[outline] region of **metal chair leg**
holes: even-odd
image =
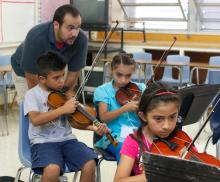
[[[15,99],[17,95],[17,91],[15,91],[15,93],[11,103],[10,108],[12,108],[15,102]]]
[[[85,92],[83,88],[82,92],[82,96],[83,104],[85,105],[86,104],[85,97]]]
[[[75,172],[73,179],[73,182],[76,182],[77,181],[78,173],[79,172]]]
[[[32,170],[33,169],[30,169],[29,180],[29,182],[33,182],[33,178],[34,174]]]
[[[104,158],[100,158],[97,163],[96,170],[96,182],[101,182],[101,171],[100,166],[103,159]]]
[[[6,131],[6,135],[8,136],[9,135],[8,126],[7,120],[8,108],[8,100],[7,89],[5,85],[4,90],[4,118],[3,129],[3,131],[5,126]],[[3,136],[4,134],[5,132],[3,132]]]
[[[0,121],[0,128],[1,128],[1,132],[2,134],[1,135],[4,136],[4,118]],[[4,116],[3,116],[4,117]]]
[[[24,170],[28,167],[21,166],[23,167],[20,167],[17,171],[16,175],[15,180],[14,182],[18,182],[20,178],[21,174],[23,171]]]

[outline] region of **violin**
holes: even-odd
[[[188,135],[183,131],[178,129],[176,129],[176,130],[171,137],[169,137],[166,139],[158,138],[154,141],[150,150],[150,152],[158,154],[160,154],[168,156],[175,156],[182,157],[184,150],[185,149],[190,145],[192,141]],[[213,156],[206,153],[207,152],[201,153],[197,152],[195,148],[193,146],[187,153],[184,157],[184,159],[189,160],[193,160],[199,162],[205,163],[211,165],[216,166],[220,168],[220,161]]]
[[[98,127],[100,124],[100,120],[99,122],[96,118],[96,112],[93,108],[79,104],[77,107],[75,112],[69,115],[68,114],[69,118],[70,125],[72,122],[74,126],[75,124],[81,128],[84,128],[88,126],[89,125],[93,124]],[[67,99],[64,93],[58,92],[51,92],[48,97],[48,104],[53,108],[57,108],[62,106],[67,100]],[[108,132],[106,135],[108,139],[113,146],[117,146],[118,145],[118,141],[114,139],[112,135]]]
[[[137,85],[134,83],[130,82],[124,87],[119,88],[117,92],[116,91],[116,96],[115,96],[117,101],[120,105],[124,105],[130,101],[132,100],[136,100],[140,97],[141,91]]]
[[[141,91],[135,83],[129,82],[125,87],[119,88],[119,89],[116,93],[116,99],[120,105],[124,105],[130,101],[134,99],[133,98],[137,96],[140,97],[141,93]],[[156,65],[154,69],[150,79],[144,84],[147,85],[148,85],[154,82],[154,78],[158,70],[158,69],[165,60],[166,56],[168,55],[171,50],[171,49],[175,43],[177,39],[178,38],[174,37],[174,40],[168,50],[165,50],[162,55],[160,59],[159,58],[159,63]]]

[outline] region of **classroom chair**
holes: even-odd
[[[220,84],[220,70],[218,69],[208,69],[205,82],[203,83],[208,84]],[[220,56],[213,56],[209,58],[209,65],[220,65]]]
[[[172,75],[173,73],[172,68],[173,70],[173,66],[165,66],[163,76],[161,80],[159,81],[165,82],[170,85],[175,86],[180,86],[184,84],[188,84],[190,81],[190,68],[188,64],[190,63],[190,57],[186,56],[178,55],[168,55],[166,61],[169,64],[176,64],[180,63],[185,65],[184,66],[180,66],[179,70],[179,74],[181,74],[178,79],[174,79]]]
[[[138,64],[137,63],[136,68],[135,74],[132,75],[132,81],[135,81],[144,83],[151,78],[151,77],[153,73],[153,67],[150,65],[144,65]],[[135,52],[134,54],[133,52],[133,56],[134,60],[143,60],[147,62],[151,62],[152,60],[152,55],[151,53],[143,52]],[[142,66],[143,66],[143,70],[142,71]]]
[[[104,83],[108,82],[112,80],[111,67],[111,62],[106,62],[104,66],[103,75],[103,83]]]
[[[97,169],[97,178],[96,182],[101,182],[101,163],[103,160],[116,162],[116,159],[112,154],[105,150],[101,148],[95,146],[95,143],[102,137],[100,136],[95,133],[94,132],[93,139],[93,144],[94,149],[96,152],[98,156]]]
[[[29,182],[32,182],[33,178],[33,176],[36,176],[31,169],[31,159],[30,144],[28,136],[28,133],[29,121],[27,116],[24,116],[23,103],[21,103],[19,107],[20,114],[19,115],[19,137],[18,148],[19,158],[22,165],[17,171],[15,179],[15,182],[18,182],[23,171],[28,168],[30,169],[29,180]],[[73,180],[74,182],[76,181],[78,172],[77,171],[74,175]],[[69,171],[66,165],[65,173],[69,173]]]

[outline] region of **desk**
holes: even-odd
[[[199,84],[199,72],[200,68],[202,70],[206,70],[210,69],[219,70],[220,72],[220,65],[209,65],[209,63],[202,63],[199,62],[195,63],[190,63],[189,66],[192,67],[191,72],[190,78],[190,82],[192,83],[192,79],[194,71],[196,71],[196,84]]]
[[[6,73],[11,71],[12,69],[11,65],[6,65],[8,66],[0,66],[0,73],[4,75]]]

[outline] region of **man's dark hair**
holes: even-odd
[[[63,24],[64,16],[67,14],[69,14],[73,16],[73,17],[77,17],[80,16],[80,13],[78,9],[69,4],[65,4],[67,5],[63,5],[56,9],[55,14],[54,12],[53,22],[56,21],[61,25]]]
[[[64,69],[66,65],[64,59],[59,53],[51,51],[49,51],[43,54],[37,59],[38,73],[39,76],[43,76],[45,77],[52,71],[59,71]]]

